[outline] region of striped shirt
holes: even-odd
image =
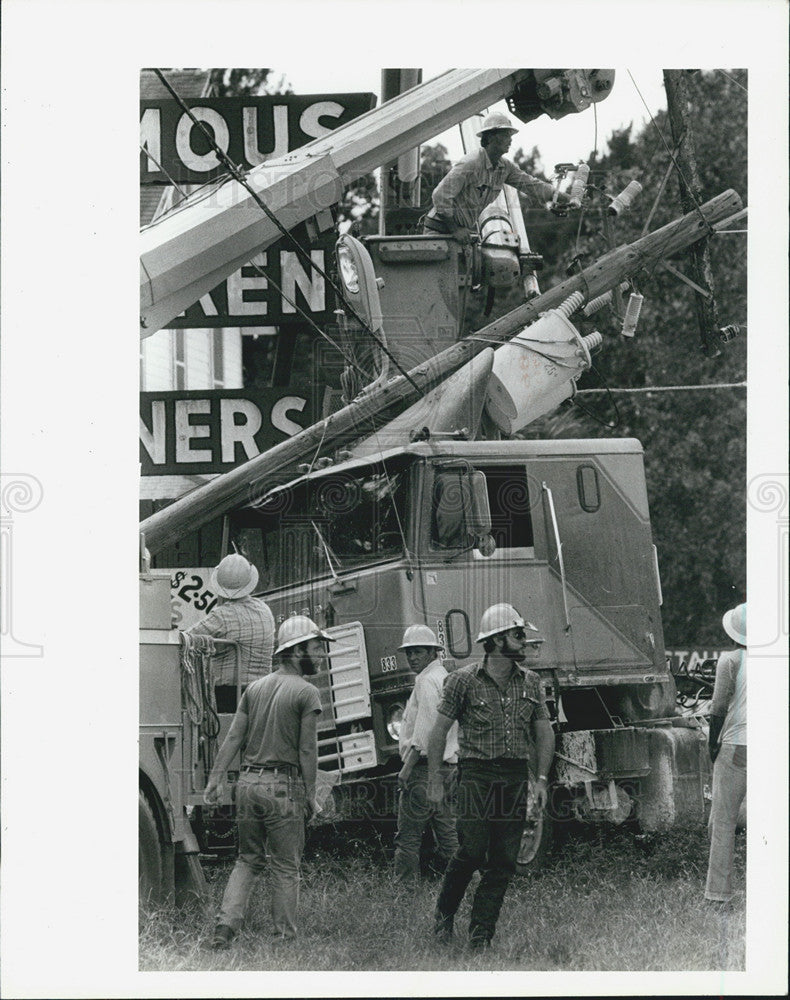
[[[258,678],[271,673],[273,652],[275,644],[275,623],[273,615],[267,604],[259,598],[249,596],[239,599],[229,600],[213,609],[203,620],[186,630],[190,634],[208,635],[218,639],[232,640],[238,643],[241,678],[243,686]],[[215,685],[235,685],[236,651],[232,646],[218,651],[212,661]]]
[[[482,148],[478,151],[467,155],[456,164],[437,186],[432,194],[433,208],[428,212],[429,217],[441,219],[472,231],[477,231],[479,213],[497,198],[505,183],[525,192],[531,192],[538,202],[545,202],[552,198],[553,190],[551,185],[522,171],[509,159],[502,157],[496,166],[492,165],[486,150]]]
[[[504,689],[498,686],[486,669],[486,658],[480,663],[474,663],[460,668],[449,675],[444,685],[443,694],[438,710],[443,716],[459,721],[459,759],[482,759],[489,760],[504,757],[528,760],[532,752],[531,723],[536,720],[549,720],[538,675],[523,667],[514,666]]]
[[[437,711],[442,695],[443,684],[448,674],[441,660],[437,657],[417,675],[414,688],[408,700],[403,716],[399,740],[400,757],[405,761],[409,749],[413,747],[420,751],[421,757],[427,757],[428,738],[436,720]],[[456,763],[458,754],[458,726],[454,723],[448,732],[445,745],[444,762]]]

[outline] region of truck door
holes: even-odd
[[[536,560],[532,523],[534,498],[528,485],[524,462],[512,463],[445,461],[432,466],[424,495],[420,558],[421,604],[418,610],[426,622],[438,631],[449,657],[457,663],[482,656],[482,647],[475,642],[482,611],[495,603],[512,603],[527,619],[537,622],[551,649],[552,661],[570,658],[570,643],[553,628],[549,596],[546,590],[546,567]],[[472,469],[485,475],[491,518],[491,534],[495,547],[490,555],[479,551],[464,514],[470,510],[469,475]],[[568,651],[562,651],[557,644],[567,643]]]
[[[540,484],[541,504],[534,512],[535,550],[538,557],[547,561],[566,630],[572,639],[576,665],[580,671],[614,674],[641,671],[647,674],[665,671],[656,566],[641,451],[629,450],[534,458],[527,463],[531,482]]]

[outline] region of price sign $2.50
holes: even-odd
[[[209,613],[216,604],[218,599],[217,595],[206,585],[210,575],[210,570],[198,569],[177,570],[171,577],[171,603],[174,627],[185,628],[192,625]]]

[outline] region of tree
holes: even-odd
[[[589,322],[573,318],[583,334],[596,327],[605,335],[604,348],[594,360],[594,370],[580,381],[580,389],[606,386],[640,390],[610,398],[600,394],[583,399],[589,414],[579,414],[587,436],[634,436],[643,443],[653,529],[661,565],[667,645],[697,643],[715,646],[723,643],[720,622],[722,612],[745,598],[746,397],[742,388],[704,391],[664,391],[662,387],[740,383],[746,376],[746,342],[743,336],[727,345],[717,359],[704,358],[700,350],[692,290],[661,266],[649,274],[639,274],[633,286],[645,297],[635,338],[620,339],[620,318],[605,310]],[[541,279],[542,288],[561,281],[576,252],[586,265],[608,250],[602,215],[610,199],[636,177],[645,188],[630,212],[613,220],[615,246],[638,239],[670,163],[668,122],[663,111],[637,136],[630,126],[613,134],[607,154],[589,157],[593,190],[582,219],[573,221],[580,235]],[[689,82],[695,143],[704,201],[730,187],[745,195],[747,187],[746,74],[742,71],[691,73]],[[746,245],[742,234],[712,236],[711,253],[717,303],[723,323],[743,324],[746,314]],[[653,230],[680,215],[677,181],[671,175],[648,227]],[[683,272],[684,259],[675,259],[671,265]]]
[[[240,96],[254,96],[272,94],[292,94],[293,90],[285,75],[281,74],[273,79],[269,78],[275,71],[271,69],[243,68],[211,69],[210,82],[212,93],[217,97]]]

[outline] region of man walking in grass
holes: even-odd
[[[489,947],[506,891],[514,873],[526,816],[529,756],[533,745],[536,758],[535,808],[545,809],[547,777],[554,753],[554,736],[537,675],[524,664],[537,658],[542,641],[535,626],[525,620],[510,604],[493,605],[483,614],[477,641],[483,644],[484,660],[461,668],[448,675],[428,744],[428,800],[439,803],[444,792],[440,769],[447,734],[455,721],[459,722],[458,849],[448,864],[436,906],[434,930],[440,942],[450,941],[455,915],[476,869],[483,873],[472,902],[469,936],[472,949]]]
[[[213,804],[236,753],[242,752],[236,804],[239,841],[239,855],[226,887],[211,947],[225,950],[243,923],[247,903],[257,875],[265,869],[267,848],[272,882],[273,933],[280,938],[295,938],[301,859],[305,841],[305,820],[320,810],[316,800],[317,756],[317,721],[322,707],[317,689],[304,678],[316,673],[331,638],[306,616],[292,616],[279,627],[276,671],[251,683],[244,691],[229,731],[217,757],[203,795],[206,804]]]
[[[428,767],[427,752],[428,738],[435,722],[444,682],[448,675],[440,656],[441,647],[433,631],[425,625],[414,625],[406,628],[401,646],[411,670],[417,675],[414,688],[405,707],[399,738],[400,753],[403,763],[398,779],[400,793],[394,864],[396,877],[403,880],[418,879],[422,837],[426,826],[431,823],[444,868],[458,846],[453,806],[458,745],[457,724],[452,725],[446,739],[441,767],[444,791],[442,801],[436,805],[427,800]]]

